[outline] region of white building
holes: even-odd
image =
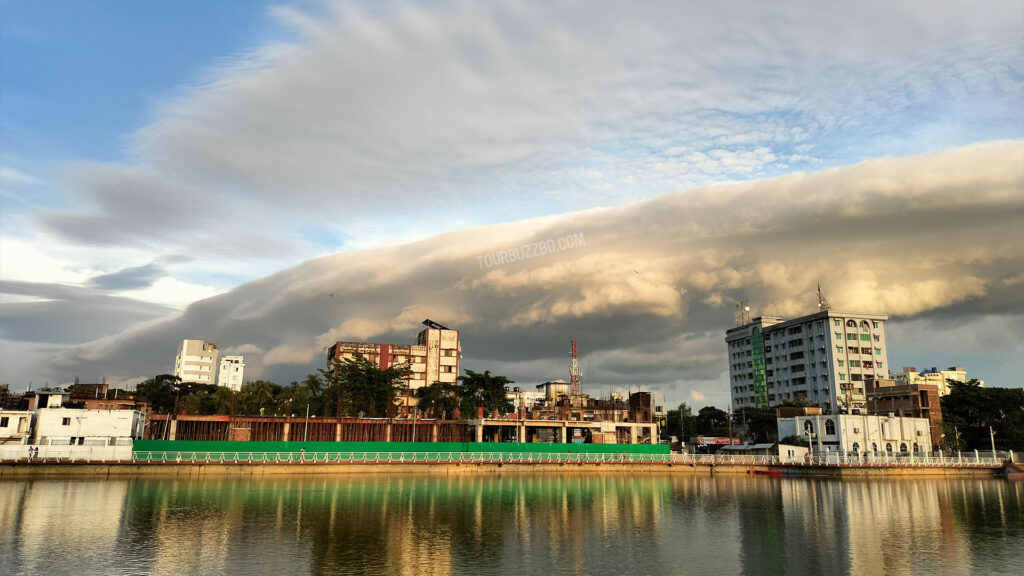
[[[0,410],[0,445],[8,445],[13,444],[18,445],[27,444],[31,434],[31,427],[33,411],[14,411]]]
[[[226,387],[238,392],[244,382],[244,357],[239,355],[226,355],[221,358],[217,382],[219,386]]]
[[[828,452],[888,455],[913,453],[919,455],[929,454],[933,449],[928,419],[877,415],[816,414],[777,419],[778,437],[801,436],[808,439],[815,454],[823,454]]]
[[[134,410],[95,410],[64,408],[41,408],[35,412],[35,423],[32,438],[32,445],[131,446],[134,439],[143,437],[145,422],[143,412]]]
[[[963,382],[968,380],[966,371],[963,366],[953,366],[943,370],[939,370],[935,367],[918,372],[915,367],[904,367],[902,372],[891,373],[891,377],[897,385],[931,384],[937,386],[939,395],[943,396],[949,393],[948,380]],[[979,380],[979,385],[984,386],[984,382]]]
[[[218,367],[218,345],[199,340],[185,339],[179,346],[175,364],[174,374],[184,382],[190,382],[206,384],[216,384],[216,371]]]
[[[733,410],[748,407],[773,407],[788,399],[804,398],[812,404],[819,405],[827,413],[849,410],[857,414],[866,406],[864,381],[888,378],[884,324],[888,315],[844,312],[825,310],[814,314],[784,321],[781,317],[769,316],[757,317],[725,332],[729,355],[731,397]]]

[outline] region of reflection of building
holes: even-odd
[[[853,313],[825,310],[820,312],[786,321],[776,316],[757,317],[725,332],[729,353],[732,408],[776,406],[786,400],[801,398],[820,406],[827,413],[849,408],[856,413],[866,405],[865,381],[888,377],[884,323],[889,317],[884,314]]]
[[[244,369],[245,365],[243,356],[237,355],[226,355],[221,358],[220,363],[218,379],[218,385],[238,392],[244,382]]]
[[[422,323],[429,327],[419,332],[416,345],[403,345],[355,342],[338,342],[328,350],[327,365],[331,367],[338,362],[362,356],[383,369],[408,363],[412,373],[408,380],[408,391],[400,405],[406,413],[410,407],[415,406],[414,391],[421,387],[430,385],[436,382],[449,383],[457,383],[461,350],[458,332],[428,319]]]
[[[963,366],[953,366],[943,370],[939,370],[935,367],[918,372],[915,367],[904,367],[902,372],[892,373],[891,378],[895,380],[897,385],[909,385],[922,384],[933,385],[937,387],[939,396],[943,396],[949,393],[948,380],[967,382],[967,373]],[[979,380],[979,385],[984,386],[984,382]]]
[[[201,341],[185,339],[180,343],[176,359],[174,375],[179,377],[184,382],[192,382],[204,384],[215,384],[216,371],[218,367],[218,345]]]
[[[877,415],[833,415],[810,414],[801,416],[777,419],[778,437],[801,436],[810,439],[814,452],[866,453],[893,454],[904,453],[928,454],[933,448],[928,419]]]

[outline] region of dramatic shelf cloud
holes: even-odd
[[[60,19],[33,3],[8,7],[3,36],[0,185],[0,379],[20,389],[30,380],[135,379],[170,369],[177,338],[202,338],[247,355],[247,375],[294,380],[323,361],[322,347],[339,338],[409,341],[426,316],[463,329],[468,366],[502,370],[523,382],[564,376],[566,341],[572,336],[583,342],[588,383],[599,386],[651,385],[675,399],[725,403],[722,339],[734,298],[749,298],[759,309],[789,315],[805,312],[817,280],[845,307],[889,312],[903,319],[905,354],[894,343],[889,357],[910,362],[946,362],[905,326],[935,327],[940,318],[956,319],[958,330],[1017,335],[1016,343],[968,351],[948,363],[978,361],[987,381],[1020,380],[1021,196],[1024,72],[1024,12],[1013,2],[863,2],[855,5],[643,2],[357,2],[302,0],[289,4],[205,3],[183,6],[64,6]],[[508,263],[495,262],[497,252],[550,239],[557,250]],[[557,242],[574,234],[585,241],[561,248]]]

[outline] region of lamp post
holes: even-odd
[[[303,441],[306,442],[308,438],[309,411],[310,406],[308,401],[307,404],[305,420]]]
[[[990,432],[991,445],[992,449],[993,461],[994,463],[996,460],[996,452],[994,440],[995,433],[992,426],[989,426]]]

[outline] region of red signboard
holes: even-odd
[[[697,436],[697,443],[706,445],[710,444],[717,445],[740,445],[742,443],[740,438],[722,437],[713,437]]]

